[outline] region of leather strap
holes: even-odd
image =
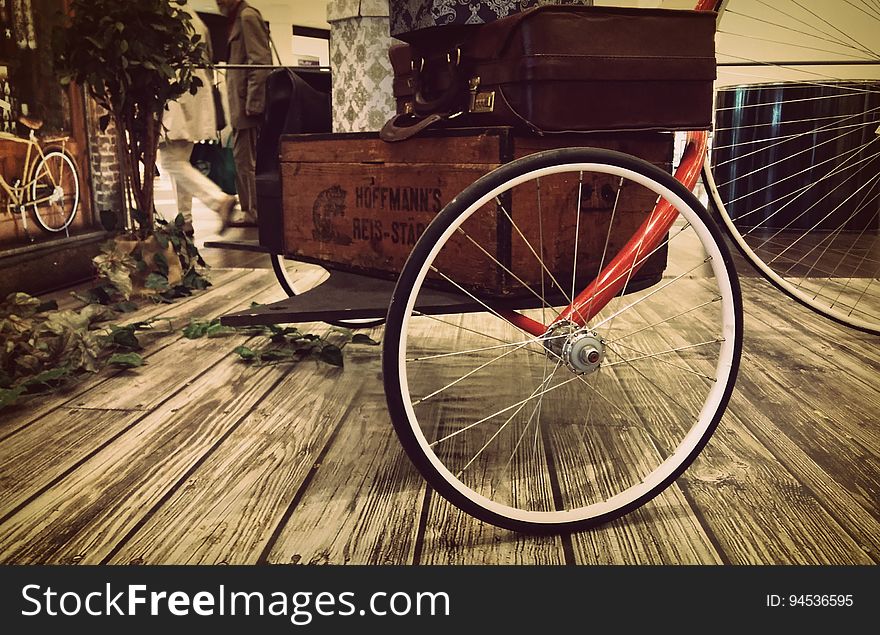
[[[408,114],[398,114],[388,120],[379,132],[380,139],[387,142],[398,142],[411,138],[423,130],[447,117],[449,113],[433,113],[423,118],[419,118]],[[407,121],[411,122],[407,126],[403,123]]]

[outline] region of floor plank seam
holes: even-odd
[[[23,509],[57,485],[102,450],[108,447],[120,437],[135,427],[149,415],[149,412],[145,412],[129,425],[123,428],[116,434],[77,461],[51,481],[20,503],[7,513],[0,517],[0,529],[8,521]]]
[[[102,566],[108,564],[115,556],[155,514],[186,482],[192,475],[241,425],[267,399],[268,395],[284,381],[285,377],[281,375],[242,415],[234,424],[230,426],[210,448],[206,451],[178,478],[177,482],[172,484],[159,499],[116,544],[101,561]]]
[[[742,425],[770,454],[779,465],[784,468],[792,479],[810,493],[812,499],[834,522],[839,532],[849,537],[854,543],[858,544],[864,554],[876,564],[880,564],[880,554],[873,554],[870,549],[865,549],[858,537],[846,528],[846,523],[842,521],[840,511],[829,505],[823,496],[801,477],[785,459],[783,453],[777,451],[775,444],[766,442],[759,429],[743,419]],[[848,490],[841,484],[819,464],[813,459],[813,464],[825,477],[828,481],[836,483],[842,490],[848,494]],[[796,447],[800,447],[783,429],[777,428],[780,434]],[[872,515],[871,510],[867,509],[857,500],[851,497],[852,503],[865,511],[868,515]]]
[[[554,505],[558,511],[566,509],[563,499],[561,487],[556,466],[556,462],[547,430],[544,426],[541,426],[541,438],[544,449],[545,458],[549,475]],[[577,563],[571,532],[565,532],[560,536],[563,552],[563,563],[571,567]]]
[[[315,459],[313,464],[294,495],[257,558],[255,564],[262,565],[270,564],[269,557],[282,532],[318,471],[323,461],[337,437],[348,416],[354,409],[358,399],[364,391],[363,384],[341,417]]]
[[[721,541],[712,528],[711,524],[705,516],[695,497],[693,496],[685,479],[679,478],[677,484],[693,515],[695,521],[703,532],[716,554],[719,560],[722,565],[731,565],[732,562],[724,548]]]
[[[93,457],[109,446],[122,436],[137,426],[155,410],[162,406],[188,387],[185,383],[166,395],[164,399],[157,402],[151,410],[143,411],[143,414],[127,426],[82,457],[54,479],[19,504],[9,512],[0,517],[0,527],[16,514],[62,481]],[[214,367],[210,366],[191,378],[191,384],[212,371]]]
[[[800,320],[795,316],[783,315],[776,306],[766,304],[758,297],[758,301],[744,302],[744,312],[750,320],[761,321],[760,309],[751,309],[752,306],[759,307],[769,312],[781,321],[790,323],[792,328],[797,330],[796,334],[786,330],[776,330],[775,332],[801,349],[810,350],[808,346],[794,335],[812,337],[815,332],[815,326],[820,326],[824,332],[828,326],[828,322],[821,322],[817,325],[810,324]],[[854,380],[869,390],[877,391],[876,386],[869,384],[862,378],[854,374],[850,370],[838,363],[836,356],[832,356],[830,363],[834,365],[835,372],[844,373],[850,380]],[[844,348],[844,353],[868,367],[877,370],[876,365],[872,360],[866,358],[861,352],[848,348]],[[835,324],[836,328],[841,330],[840,335],[841,340],[852,334],[845,331],[845,327]],[[804,318],[813,318],[812,314],[808,314]],[[744,342],[748,343],[747,335]],[[822,356],[824,361],[829,361]]]
[[[426,485],[419,517],[414,544],[414,548],[412,560],[412,565],[419,565],[421,562],[428,520],[430,512],[431,499],[434,494],[434,490],[430,485]]]
[[[85,406],[62,406],[60,409],[71,411],[96,412],[118,412],[123,413],[146,412],[151,412],[153,408],[136,407],[126,408],[103,407]]]

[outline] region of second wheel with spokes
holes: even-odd
[[[417,243],[401,274],[388,313],[383,353],[385,391],[394,426],[407,453],[429,483],[453,504],[482,520],[516,530],[535,532],[577,529],[616,518],[644,504],[671,484],[698,455],[720,420],[735,382],[742,337],[741,301],[737,279],[721,235],[697,200],[668,173],[634,157],[604,150],[575,148],[538,153],[502,166],[468,187],[440,213]],[[564,308],[628,247],[635,254],[630,265],[617,270],[615,298],[583,297],[575,312]],[[652,244],[633,238],[644,224],[657,221],[654,205],[660,199],[669,203],[676,221]]]
[[[69,154],[58,149],[46,152],[36,164],[31,177],[32,182],[30,194],[36,220],[40,227],[49,232],[57,232],[65,230],[75,218],[80,201],[80,184],[75,162]]]
[[[705,173],[710,199],[744,256],[774,285],[802,304],[842,324],[880,335],[880,90],[880,53],[876,49],[880,27],[880,4],[863,0],[806,3],[795,0],[726,0],[720,3],[716,54],[719,63],[712,154]]]

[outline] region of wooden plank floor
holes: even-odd
[[[130,319],[168,317],[179,333],[147,342],[145,366],[134,371],[101,373],[60,394],[32,398],[0,413],[0,562],[9,564],[126,563],[169,564],[331,563],[336,564],[874,564],[880,561],[880,349],[877,337],[845,329],[812,314],[755,277],[742,277],[746,316],[743,361],[734,396],[718,430],[696,462],[663,495],[620,520],[592,530],[569,535],[533,537],[498,529],[465,515],[430,490],[410,464],[395,438],[385,406],[378,347],[348,344],[344,370],[316,364],[251,368],[237,361],[231,352],[245,337],[187,340],[178,331],[190,318],[207,318],[283,297],[270,270],[263,268],[214,268],[214,288],[174,304],[148,307]],[[325,334],[330,327],[315,322],[301,328]],[[379,327],[368,332],[377,341],[383,334]]]

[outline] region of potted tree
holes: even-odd
[[[75,82],[84,86],[90,95],[107,113],[100,118],[100,127],[105,130],[112,121],[120,141],[123,182],[129,200],[133,202],[132,217],[136,224],[132,235],[119,237],[116,242],[122,252],[134,252],[136,259],[148,261],[148,269],[131,272],[143,282],[159,267],[158,278],[172,276],[177,269],[169,256],[172,251],[181,259],[181,278],[194,274],[195,262],[203,264],[194,246],[178,224],[166,224],[157,232],[154,199],[154,177],[163,116],[167,103],[188,91],[195,92],[202,83],[193,73],[194,65],[202,63],[204,45],[192,29],[184,0],[70,0],[69,16],[64,26],[55,31],[53,44],[56,66],[62,85]],[[153,287],[172,286],[179,280],[157,280],[154,275]]]

